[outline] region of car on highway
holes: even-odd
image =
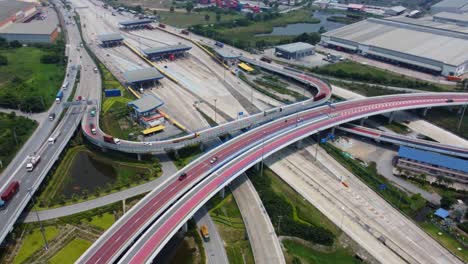
[[[48,143],[53,144],[55,143],[56,139],[55,137],[49,137],[48,139]]]
[[[55,113],[51,113],[50,115],[49,113],[49,120],[52,121],[55,119],[56,115]]]
[[[454,102],[454,100],[452,99],[447,99],[446,102],[449,103]]]
[[[82,96],[77,96],[77,101],[81,101],[82,100]]]
[[[144,142],[144,146],[145,145],[151,146],[152,144],[152,142]]]
[[[96,135],[97,131],[94,124],[90,124],[90,129],[92,134],[95,135]]]
[[[212,164],[216,162],[218,158],[216,156],[214,157],[210,160],[210,164]]]
[[[114,138],[114,143],[116,144],[120,144],[121,142],[121,140],[117,138]]]
[[[181,174],[178,179],[180,181],[184,180],[187,176],[187,172],[186,174],[185,172]]]

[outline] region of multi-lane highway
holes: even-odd
[[[52,121],[44,120],[2,174],[0,181],[1,191],[8,186],[11,181],[20,181],[20,190],[13,198],[5,209],[0,212],[0,241],[2,241],[11,230],[16,220],[28,203],[31,197],[39,186],[49,170],[73,134],[75,129],[78,125],[85,107],[80,105],[72,106],[67,110],[64,106],[64,102],[71,94],[74,87],[77,70],[81,67],[81,73],[80,84],[77,89],[77,94],[87,95],[89,91],[84,88],[92,87],[91,85],[96,79],[87,74],[93,72],[86,69],[90,59],[79,49],[80,37],[77,28],[73,26],[73,21],[69,19],[70,13],[59,4],[58,7],[64,15],[64,21],[67,26],[68,63],[64,82],[69,82],[68,89],[64,90],[64,97],[61,104],[54,103],[47,113],[55,113],[57,118]],[[33,154],[41,155],[41,161],[32,172],[27,172],[25,166],[28,155],[35,155]],[[51,134],[59,135],[54,144],[48,144],[47,140]],[[65,110],[66,113],[61,120],[59,118]]]
[[[468,158],[468,149],[462,147],[447,145],[432,141],[414,138],[406,136],[374,129],[369,128],[355,125],[349,124],[337,127],[337,128],[343,131],[366,137],[374,139],[380,142],[380,141],[394,144],[407,146],[430,151],[461,157],[464,158]]]
[[[324,120],[314,125],[314,130],[304,130],[311,133],[318,129],[322,129],[367,116],[386,112],[432,106],[455,105],[460,105],[468,103],[468,94],[439,93],[437,94],[427,94],[388,96],[338,103],[331,108],[327,106],[309,110],[271,122],[239,136],[206,154],[180,172],[169,181],[152,192],[122,218],[97,241],[82,257],[79,261],[89,263],[105,263],[116,259],[133,241],[146,228],[167,209],[174,209],[173,203],[178,199],[184,198],[190,201],[190,196],[182,195],[188,191],[208,184],[196,184],[201,181],[211,172],[215,171],[224,163],[229,161],[244,152],[279,134],[288,132],[314,119],[320,118]],[[193,207],[188,208],[184,215],[178,214],[179,219],[172,219],[166,222],[156,221],[165,227],[164,239],[158,238],[158,246],[152,249],[159,250],[177,226],[184,223],[180,221],[191,214]],[[216,187],[209,191],[203,190],[203,195],[197,193],[200,202],[214,193]],[[183,172],[187,173],[187,178],[181,181],[176,178]],[[135,247],[140,255],[143,247],[140,245]],[[150,250],[145,257],[150,257],[154,251]],[[161,233],[158,228],[156,233],[151,231],[145,234]],[[217,158],[215,163],[210,162],[215,157]],[[301,137],[296,136],[291,139],[296,140]],[[199,203],[192,203],[194,207]],[[167,224],[172,224],[169,229]],[[302,137],[308,135],[302,133]],[[140,239],[143,243],[146,239]]]

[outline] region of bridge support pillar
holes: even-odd
[[[122,201],[122,206],[123,214],[127,213],[126,212],[126,201],[124,198]]]
[[[389,118],[389,124],[391,124],[393,122],[395,114],[395,112],[391,112]]]
[[[204,148],[203,143],[200,143],[199,146],[201,152],[204,152]]]
[[[465,113],[465,111],[467,107],[467,105],[465,105],[460,109],[462,109],[461,112],[461,114],[457,129],[457,131],[460,131],[461,125],[462,124]]]
[[[255,164],[255,170],[259,171],[261,167],[261,161]]]
[[[137,154],[137,157],[138,161],[141,161],[141,154]]]
[[[422,116],[425,117],[426,116],[428,111],[430,108],[424,108]]]
[[[177,160],[179,157],[178,151],[176,148],[174,151],[174,155]]]
[[[303,140],[302,139],[296,142],[296,148],[300,149],[301,147],[302,149],[303,144]]]
[[[331,135],[335,135],[335,133],[336,127],[332,127],[331,131]]]
[[[223,187],[219,192],[219,193],[222,199],[223,198],[225,197],[225,188]]]
[[[360,121],[360,126],[364,126],[364,124],[367,119],[367,116],[366,118],[362,118]]]
[[[184,234],[185,233],[188,231],[188,224],[186,221],[182,227],[181,226],[181,230]]]

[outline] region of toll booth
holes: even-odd
[[[220,49],[215,49],[215,53],[216,57],[220,60],[225,64],[229,66],[235,65],[239,62],[239,58],[242,56],[239,54],[235,54],[226,48],[218,48]]]
[[[143,89],[160,85],[159,82],[160,78],[161,79],[165,77],[156,69],[154,68],[144,68],[146,69],[141,69],[124,72],[123,75],[128,85],[137,90]]]
[[[149,48],[142,50],[143,55],[146,57],[150,60],[163,60],[165,59],[174,60],[178,58],[182,57],[186,55],[187,51],[191,49],[191,47],[186,45],[180,44],[182,45],[173,45],[161,47]]]
[[[109,33],[107,34],[103,34],[98,36],[98,40],[100,41],[100,45],[103,47],[109,47],[120,46],[122,43],[124,39],[120,34],[116,33]]]
[[[119,22],[119,26],[120,28],[125,30],[140,29],[146,28],[147,29],[152,29],[151,23],[154,22],[150,19],[138,19],[140,20],[135,20],[125,21]]]

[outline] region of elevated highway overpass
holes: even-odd
[[[104,263],[116,261],[126,249],[139,237],[143,235],[142,239],[137,240],[137,244],[123,257],[127,261],[149,261],[163,246],[171,236],[195,212],[197,207],[228,183],[237,175],[261,159],[259,151],[251,152],[262,146],[261,156],[263,156],[319,131],[361,118],[369,116],[388,112],[419,108],[452,105],[464,105],[468,103],[468,94],[458,93],[422,93],[415,95],[411,94],[376,97],[366,99],[342,102],[335,104],[331,107],[325,106],[304,111],[278,119],[254,129],[235,138],[205,154],[169,179],[161,186],[150,193],[112,227],[80,258],[79,263]],[[418,256],[421,260],[429,260],[427,256],[437,260],[436,253],[454,263],[458,263],[456,258],[440,246],[433,248],[429,247],[430,251]],[[246,153],[251,153],[241,165],[234,163],[224,167],[228,163],[238,159]],[[187,173],[187,178],[181,181],[177,179],[183,173]],[[271,141],[272,145],[267,150],[265,143]],[[206,184],[206,179],[211,179],[214,183]],[[134,143],[143,147],[145,143]],[[429,237],[418,237],[423,241]],[[192,193],[195,188],[201,192]],[[217,162],[211,162],[215,156]],[[221,167],[227,171],[220,172]],[[149,227],[150,231],[144,232]]]

